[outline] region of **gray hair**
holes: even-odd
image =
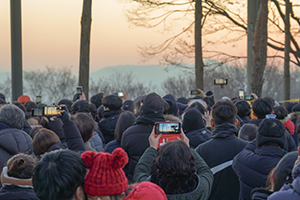
[[[12,128],[22,129],[25,121],[25,114],[21,109],[16,106],[12,104],[7,104],[0,109],[0,122],[1,122]]]

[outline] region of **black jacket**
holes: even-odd
[[[0,199],[3,200],[39,200],[39,199],[36,195],[33,188],[28,188],[20,187],[16,185],[9,185],[5,186],[0,189]]]
[[[237,128],[234,124],[226,123],[222,123],[224,124],[217,125],[212,133],[212,139],[206,142],[199,145],[196,149],[197,153],[202,157],[214,173],[214,181],[210,197],[208,198],[211,200],[237,200],[239,193],[239,182],[238,178],[231,167],[232,161],[235,156],[248,144],[246,141],[241,140],[236,137],[237,132]]]
[[[251,200],[267,200],[268,198],[273,192],[272,192],[268,190],[266,190],[262,188],[255,188],[257,189],[253,189],[253,191],[251,193]]]
[[[162,111],[160,111],[156,112],[148,108],[142,106],[141,108],[142,112],[142,116],[138,117],[136,120],[135,124],[124,131],[121,141],[121,146],[127,153],[129,158],[129,162],[125,167],[125,171],[129,171],[128,172],[127,176],[130,182],[132,179],[135,167],[140,158],[146,149],[150,146],[149,143],[148,139],[151,132],[153,128],[154,123],[157,121],[164,121],[164,117],[163,116]]]
[[[0,171],[2,171],[2,169],[6,161],[12,156],[18,153],[24,153],[31,154],[33,153],[32,140],[30,136],[25,132],[19,129],[13,128],[11,128],[0,122],[1,126],[0,135]]]
[[[98,125],[100,130],[102,133],[105,139],[105,143],[107,144],[109,142],[114,139],[114,135],[116,124],[120,115],[123,111],[121,110],[115,110],[117,111],[112,110],[108,110],[103,112],[103,117],[99,123]]]
[[[240,191],[239,200],[251,200],[251,195],[250,197],[251,192],[254,188],[258,188],[265,187],[266,180],[269,173],[277,164],[280,160],[287,152],[283,149],[275,147],[256,147],[255,141],[247,145],[234,159],[232,167],[235,172],[239,178],[240,182]]]
[[[211,132],[206,128],[201,128],[203,129],[194,130],[186,133],[186,137],[187,136],[189,140],[190,148],[195,149],[198,145],[203,143],[211,139]]]

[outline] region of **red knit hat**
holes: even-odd
[[[162,188],[161,188],[157,185],[151,182],[145,182],[147,181],[143,182],[142,182],[134,186],[134,189],[126,196],[124,200],[154,200],[152,199],[159,200],[167,200],[166,194],[165,193]]]
[[[29,101],[30,101],[30,97],[26,95],[22,95],[20,96],[19,96],[17,101],[23,104],[24,104]]]
[[[84,152],[81,157],[84,162],[87,169],[89,169],[85,178],[84,185],[84,192],[91,196],[104,196],[117,195],[122,193],[126,191],[128,187],[128,182],[124,172],[122,169],[128,162],[128,157],[126,152],[121,148],[116,148],[112,153],[112,154],[101,152],[98,153],[91,151]]]

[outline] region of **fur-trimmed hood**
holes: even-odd
[[[181,122],[182,120],[178,117],[173,115],[167,114],[165,115],[164,116],[164,117],[166,121],[175,122]]]
[[[291,120],[296,119],[299,117],[300,117],[300,112],[294,112],[290,113],[290,118]]]

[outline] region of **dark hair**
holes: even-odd
[[[275,115],[276,113],[276,118],[280,120],[284,119],[288,114],[288,113],[287,109],[283,106],[275,106],[273,109]]]
[[[216,125],[220,124],[225,123],[225,122],[234,124],[236,119],[237,111],[237,109],[235,105],[229,100],[220,100],[216,102],[212,108],[212,117]]]
[[[109,108],[109,110],[119,110],[122,106],[122,99],[115,95],[109,95],[105,96],[102,100],[102,102],[103,106]]]
[[[131,111],[133,114],[134,110],[135,106],[134,108],[134,102],[131,100],[127,100],[125,101],[124,101],[122,106],[123,110],[127,111]]]
[[[71,107],[71,113],[74,114],[78,113],[79,112],[89,113],[90,111],[90,107],[89,103],[85,100],[78,100],[74,102]]]
[[[36,103],[32,101],[29,101],[24,104],[24,105],[27,111],[28,112],[32,112],[30,111],[34,108],[37,108],[37,104]]]
[[[204,97],[203,101],[205,101],[208,106],[212,107],[215,103],[214,98],[212,97]]]
[[[190,176],[195,173],[196,169],[195,164],[195,160],[194,156],[192,152],[186,144],[182,141],[173,141],[166,143],[158,152],[158,154],[154,161],[154,164],[157,169],[157,172],[158,176],[176,177],[181,176]]]
[[[39,199],[48,200],[66,200],[72,199],[76,192],[76,190],[79,186],[83,186],[84,182],[84,178],[86,173],[86,169],[84,164],[78,153],[68,150],[57,150],[45,154],[40,161],[39,161],[34,169],[33,178],[33,184],[34,190],[36,194]]]
[[[5,101],[6,101],[5,94],[4,96],[1,92],[0,94],[0,98],[4,100]]]
[[[286,106],[286,108],[289,114],[290,113],[292,112],[292,108],[298,103],[288,103]]]
[[[39,130],[43,128],[42,126],[38,126],[40,127],[36,127],[32,128],[29,135],[30,135],[32,139],[33,139],[35,135],[39,132]]]
[[[92,103],[89,103],[90,109],[90,113],[93,119],[95,120],[97,116],[97,110],[96,106]]]
[[[140,110],[140,108],[142,105],[143,98],[146,96],[143,96],[134,100],[134,108],[136,113],[138,113]]]
[[[256,136],[258,129],[256,125],[252,124],[244,124],[240,129],[238,135],[239,138],[247,141],[251,141],[255,139],[256,137]]]
[[[32,142],[33,148],[36,154],[40,155],[46,152],[51,146],[60,141],[59,137],[52,131],[48,129],[44,128],[43,128],[39,130],[35,135]]]
[[[271,114],[273,110],[273,106],[272,101],[268,98],[258,98],[257,101],[256,99],[252,105],[253,111],[255,115],[256,115],[258,119],[262,119],[266,117],[264,116],[267,114]]]
[[[13,101],[14,106],[15,105],[19,108],[25,113],[27,112],[27,111],[24,105],[17,101]]]
[[[132,112],[128,111],[124,111],[126,112],[121,113],[116,124],[115,130],[114,137],[116,141],[121,142],[121,140],[123,133],[128,127],[132,126],[135,121],[136,117],[135,116]]]
[[[25,121],[25,114],[21,109],[16,106],[12,104],[7,104],[1,108],[0,111],[0,122],[1,122],[12,128],[22,129]]]
[[[273,183],[274,187],[272,188],[274,188],[274,192],[279,191],[281,188],[286,182],[286,180],[279,175],[276,171],[277,170],[274,170],[273,175]]]
[[[197,102],[194,102],[188,106],[184,111],[183,113],[184,113],[193,108],[197,109],[203,116],[204,114],[207,110],[205,108],[201,103]]]
[[[275,105],[275,101],[272,97],[268,96],[267,96],[263,98],[268,99],[271,101],[272,107],[276,106]]]
[[[102,104],[97,110],[97,114],[99,119],[101,119],[103,117],[104,107]]]
[[[90,98],[91,103],[92,103],[97,107],[95,108],[100,108],[98,107],[102,105],[102,103],[103,95],[99,93],[94,95]]]
[[[67,99],[63,99],[59,101],[58,104],[59,105],[64,105],[69,109],[67,110],[71,111],[71,109],[73,102],[70,100]]]
[[[8,169],[7,174],[8,176],[17,178],[22,179],[28,179],[32,178],[33,172],[33,170],[35,166],[35,159],[31,156],[23,153],[19,153],[8,160],[6,165]]]
[[[250,115],[251,111],[251,107],[250,106],[247,102],[248,101],[242,100],[237,100],[233,102],[234,104],[235,106],[236,104],[237,110],[237,115],[242,118],[243,118]]]
[[[78,113],[71,117],[77,126],[79,130],[83,140],[85,142],[89,141],[89,140],[92,136],[94,132],[95,128],[95,122],[94,120],[89,114],[85,113]]]

